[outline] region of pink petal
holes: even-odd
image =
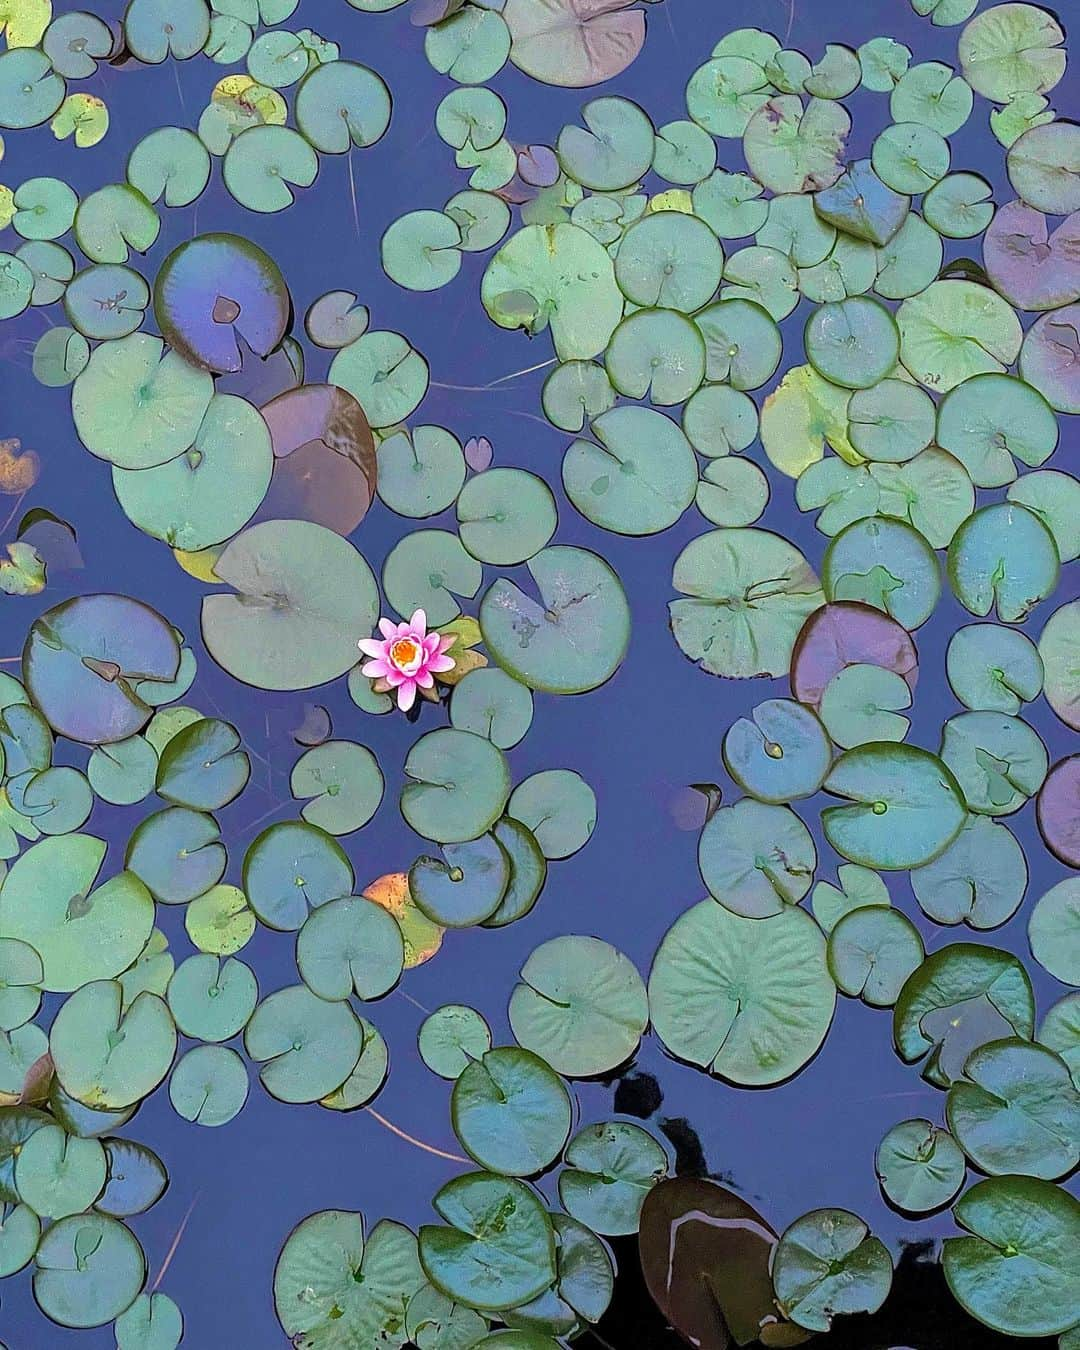
[[[440,654],[446,652],[457,642],[458,638],[456,634],[451,634],[447,635],[440,635],[438,648]]]
[[[393,668],[384,660],[380,658],[366,662],[361,668],[364,675],[373,678],[383,677],[388,678]]]
[[[422,688],[431,688],[434,684],[434,679],[429,670],[425,668],[420,670],[415,677],[415,683]]]
[[[357,645],[361,652],[368,656],[377,658],[385,655],[386,651],[386,643],[380,640],[372,638],[367,638],[358,640]]]
[[[422,638],[427,629],[427,619],[425,610],[419,607],[413,614],[409,622],[412,629],[415,630],[417,636]]]
[[[439,648],[439,635],[436,633],[430,633],[423,637],[421,641],[422,646],[426,655],[429,656],[436,654]]]
[[[396,668],[391,667],[384,677],[387,683],[391,688],[395,688],[408,681],[409,677]]]
[[[384,617],[379,620],[378,626],[384,637],[389,640],[397,635],[397,625],[391,620]]]
[[[437,673],[445,672],[454,668],[456,663],[451,657],[440,655],[433,658],[426,664],[426,668],[431,671]]]
[[[416,695],[416,681],[407,678],[398,688],[397,699],[398,706],[401,711],[408,711],[414,703]]]

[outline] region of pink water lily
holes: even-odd
[[[454,658],[445,655],[457,637],[427,631],[427,618],[424,609],[417,609],[408,622],[396,623],[384,617],[378,621],[382,639],[364,638],[358,641],[358,647],[369,659],[362,667],[362,674],[384,683],[388,688],[397,690],[397,705],[403,711],[409,710],[415,701],[417,689],[428,690],[434,686],[434,674],[447,672],[454,668]]]

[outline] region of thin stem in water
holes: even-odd
[[[412,1136],[394,1124],[370,1106],[364,1109],[376,1120],[395,1135],[428,1153],[441,1158],[464,1164],[469,1166],[469,1160],[457,1154],[439,1149]]]

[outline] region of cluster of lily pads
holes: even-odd
[[[941,1262],[959,1304],[999,1332],[1077,1340],[1080,1204],[1061,1184],[1080,1164],[1080,992],[1068,993],[1039,1020],[1020,958],[980,940],[927,950],[881,874],[904,874],[926,919],[983,932],[1007,922],[1024,903],[1028,863],[1005,819],[1033,799],[1041,837],[1061,864],[1080,868],[1080,754],[1055,763],[1022,711],[1042,695],[1066,727],[1080,730],[1080,602],[1067,600],[1028,638],[1080,548],[1080,485],[1057,467],[1058,415],[1080,413],[1080,127],[1056,118],[1047,98],[1066,73],[1062,27],[1033,4],[917,3],[938,24],[959,23],[958,71],[885,37],[810,59],[756,28],[728,32],[687,83],[687,118],[658,126],[631,100],[599,96],[549,146],[514,146],[500,95],[482,86],[508,60],[538,80],[580,86],[616,75],[641,49],[645,12],[610,0],[412,1],[431,65],[454,81],[435,122],[470,181],[439,210],[410,211],[381,240],[386,274],[416,292],[451,284],[467,252],[491,250],[480,301],[499,328],[552,335],[542,413],[572,440],[561,465],[565,498],[592,525],[627,537],[662,533],[694,506],[711,525],[674,560],[670,629],[683,653],[714,677],[789,679],[791,697],[769,697],[724,732],[723,766],[744,795],[728,806],[710,793],[698,853],[708,897],[675,919],[647,980],[600,938],[566,935],[536,948],[509,997],[514,1045],[496,1047],[479,1011],[449,1004],[424,1021],[418,1053],[451,1087],[451,1125],[474,1170],[446,1184],[420,1233],[339,1210],[311,1215],[286,1240],[273,1282],[277,1315],[294,1346],[552,1350],[603,1317],[615,1284],[607,1238],[638,1233],[644,1275],[658,1306],[693,1345],[796,1345],[843,1314],[880,1308],[893,1280],[890,1253],[855,1214],[817,1209],[778,1233],[740,1198],[714,1183],[669,1179],[666,1149],[628,1121],[576,1122],[569,1082],[619,1070],[651,1031],[672,1056],[740,1087],[777,1085],[807,1065],[828,1035],[838,992],[891,1012],[896,1052],[945,1093],[942,1121],[902,1120],[880,1141],[875,1163],[885,1199],[909,1216],[955,1207]],[[372,819],[385,789],[376,756],[315,716],[288,782],[301,813],[256,835],[233,885],[217,818],[249,785],[252,757],[235,726],[178,701],[193,687],[197,656],[160,613],[126,596],[76,596],[32,622],[18,679],[0,680],[0,855],[12,861],[0,894],[0,1276],[32,1264],[36,1301],[62,1326],[115,1324],[119,1350],[172,1350],[183,1333],[178,1308],[146,1285],[146,1257],[123,1220],[155,1203],[166,1182],[156,1154],[114,1133],[165,1080],[176,1112],[201,1126],[226,1124],[245,1104],[249,1075],[235,1037],[276,1099],[347,1111],[367,1106],[387,1078],[389,1050],[366,1011],[456,928],[503,925],[530,913],[552,861],[572,855],[592,834],[597,801],[578,775],[554,768],[513,785],[507,753],[529,731],[535,694],[579,694],[604,685],[626,654],[631,610],[618,575],[598,553],[557,543],[556,497],[542,479],[415,418],[430,383],[423,355],[341,290],[316,299],[296,330],[287,279],[266,251],[235,234],[199,233],[164,258],[151,284],[130,264],[156,243],[162,210],[192,206],[214,169],[242,207],[276,213],[316,179],[319,157],[374,143],[388,130],[392,100],[380,77],[308,30],[280,31],[296,4],[131,2],[121,27],[26,0],[6,14],[8,50],[0,56],[0,126],[87,127],[66,86],[111,63],[208,57],[248,69],[219,81],[195,129],[159,128],[134,146],[124,181],[80,197],[58,178],[33,178],[0,200],[0,219],[25,241],[0,257],[0,318],[62,302],[66,318],[35,345],[34,370],[44,385],[68,386],[78,438],[110,471],[120,509],[205,586],[200,635],[213,661],[256,690],[308,690],[344,676],[362,714],[389,714],[392,688],[365,673],[356,649],[380,619],[380,584],[352,538],[375,499],[411,525],[381,562],[381,595],[402,620],[420,611],[454,659],[428,686],[440,724],[407,753],[401,815],[438,853],[360,887],[342,842]],[[907,743],[923,626],[946,587],[972,617],[950,640],[945,673],[962,710],[945,722],[936,752]],[[1080,880],[1066,878],[1037,900],[1027,920],[1032,956],[1063,985],[1080,986]],[[949,139],[971,116],[985,98],[1016,200],[1000,205],[981,176],[952,168]],[[826,539],[819,565],[759,523],[772,491],[756,442]],[[295,935],[298,983],[265,996],[240,953],[259,925]],[[98,885],[105,844],[84,829],[96,803],[154,806],[131,830],[122,871]],[[842,100],[861,90],[887,97],[891,124],[861,145]],[[819,878],[815,837],[791,804],[803,800],[841,860],[835,884]],[[175,964],[156,906],[180,905],[195,954]],[[304,381],[311,351],[332,353],[326,382]],[[41,590],[46,570],[26,559],[24,593]],[[66,996],[44,1032],[42,993]]]

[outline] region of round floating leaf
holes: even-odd
[[[377,450],[379,496],[390,509],[403,516],[421,518],[438,514],[453,504],[465,481],[466,468],[460,443],[452,433],[440,426],[420,426],[399,430],[382,441]]]
[[[387,275],[400,286],[415,291],[431,291],[444,286],[456,276],[461,266],[461,234],[457,223],[449,216],[437,211],[421,210],[407,213],[393,222],[384,233],[380,246],[382,266]]]
[[[1080,867],[1080,756],[1073,755],[1058,762],[1048,775],[1039,794],[1037,805],[1037,823],[1044,841],[1052,853],[1068,866]]]
[[[811,835],[797,815],[786,807],[766,804],[745,797],[732,806],[721,808],[707,821],[699,843],[698,862],[703,878],[711,893],[728,910],[749,917],[762,918],[782,913],[786,906],[797,904],[809,889],[816,863],[816,852]]]
[[[613,386],[619,392],[634,398],[648,397],[654,405],[667,406],[683,403],[700,385],[705,373],[706,351],[702,334],[690,319],[674,310],[646,308],[629,315],[618,326],[608,346],[606,357],[607,372]]]
[[[1028,881],[1027,863],[1021,846],[1006,826],[982,815],[970,815],[952,844],[933,862],[913,870],[911,877],[912,888],[922,910],[936,922],[944,924],[966,923],[977,930],[994,928],[1007,921],[1019,909]]]
[[[425,1281],[417,1257],[416,1239],[406,1227],[385,1220],[375,1225],[365,1243],[363,1217],[358,1213],[330,1209],[309,1216],[293,1229],[283,1247],[274,1272],[274,1304],[281,1325],[291,1341],[327,1347],[383,1344],[390,1350],[398,1350],[405,1342],[404,1309]]]
[[[1080,1295],[1068,1256],[1080,1240],[1080,1203],[1066,1191],[1040,1179],[1012,1176],[986,1179],[968,1190],[953,1210],[955,1221],[971,1235],[945,1239],[941,1263],[950,1290],[964,1309],[981,1322],[1002,1334],[1031,1337],[1065,1332],[1080,1319]]]
[[[126,174],[129,185],[154,204],[163,198],[168,207],[188,206],[201,195],[210,179],[211,160],[205,146],[193,132],[180,127],[161,127],[145,135],[133,149],[127,160]]]
[[[743,148],[751,173],[762,185],[776,193],[811,191],[830,187],[842,174],[844,146],[852,122],[845,109],[835,102],[813,98],[804,106],[802,99],[793,94],[782,94],[767,100],[751,117],[743,137]]]
[[[970,1051],[986,1042],[1014,1035],[1030,1039],[1034,1029],[1034,1001],[1030,981],[1021,963],[1010,953],[984,945],[956,943],[929,954],[902,989],[894,1010],[893,1033],[897,1051],[906,1062],[914,1062],[930,1054],[922,1073],[935,1085],[946,1087],[960,1075]]]
[[[945,1108],[949,1126],[966,1154],[981,1171],[995,1175],[1020,1173],[1052,1180],[1072,1171],[1080,1160],[1080,1099],[1064,1061],[1049,1049],[1015,1038],[991,1042],[975,1050],[964,1065],[964,1077],[950,1085]]]
[[[1039,7],[1024,3],[998,4],[972,19],[959,36],[958,53],[964,78],[976,92],[997,103],[1007,103],[1019,93],[1044,93],[1055,87],[1065,73],[1066,54],[1062,45],[1066,36],[1052,15]]]
[[[163,999],[149,992],[140,993],[126,1010],[122,1009],[122,987],[117,981],[101,980],[85,984],[64,1003],[52,1024],[49,1047],[59,1081],[66,1092],[87,1106],[117,1111],[149,1095],[169,1071],[176,1049],[176,1029]]]
[[[581,88],[616,77],[636,58],[645,40],[646,16],[639,10],[597,4],[588,0],[508,0],[502,13],[511,36],[510,59],[514,65],[535,79],[551,85]]]
[[[598,444],[583,439],[573,442],[564,455],[562,473],[566,493],[580,512],[593,522],[620,534],[641,535],[658,532],[675,523],[693,500],[697,482],[697,462],[684,433],[666,415],[647,408],[619,407],[600,414],[590,425]]]
[[[853,911],[841,917],[829,935],[827,956],[829,969],[839,989],[850,997],[858,997],[873,1007],[892,1007],[904,982],[923,960],[924,947],[917,929],[900,911],[885,906],[871,905]]]
[[[391,118],[391,99],[389,90],[378,74],[364,65],[345,60],[336,60],[314,67],[302,80],[296,92],[294,109],[298,127],[306,139],[321,153],[346,153],[353,145],[364,147],[375,144],[386,132]]]
[[[85,370],[77,378],[72,389],[72,413],[78,435],[89,451],[123,469],[145,469],[167,462],[193,445],[214,391],[210,375],[189,365],[177,352],[165,351],[161,339],[137,332],[125,337],[104,343],[95,350]]]
[[[246,1101],[249,1087],[247,1069],[237,1052],[222,1045],[200,1045],[186,1052],[177,1063],[169,1082],[170,1102],[178,1115],[192,1123],[208,1127],[216,1127],[227,1123],[239,1113]]]
[[[658,949],[649,980],[649,1005],[655,1031],[672,1054],[739,1084],[760,1085],[781,1082],[795,1073],[816,1053],[831,1023],[836,991],[825,964],[825,938],[811,917],[794,906],[771,918],[751,919],[732,913],[711,899],[695,905],[675,922]]]
[[[1080,1087],[1080,993],[1069,993],[1048,1010],[1039,1029],[1038,1041],[1056,1052],[1070,1067],[1074,1084]]]
[[[509,882],[511,860],[494,835],[484,834],[475,840],[447,845],[443,850],[443,860],[424,856],[417,859],[409,873],[409,889],[418,907],[434,922],[444,927],[464,927],[481,922],[492,916],[501,903]]]
[[[964,1155],[951,1134],[925,1119],[912,1119],[901,1122],[888,1131],[879,1144],[875,1156],[875,1168],[882,1190],[890,1204],[902,1212],[923,1214],[940,1208],[954,1199],[964,1181],[966,1169]]]
[[[294,931],[301,928],[310,909],[350,894],[353,886],[353,871],[348,858],[337,841],[316,826],[303,822],[286,821],[270,826],[255,839],[246,852],[243,865],[243,886],[252,910],[263,923],[280,931]]]
[[[185,807],[172,807],[149,816],[137,827],[129,839],[125,857],[126,865],[157,899],[167,904],[186,903],[216,884],[224,873],[227,857],[217,824],[211,816]]]
[[[168,681],[176,677],[180,652],[174,631],[154,610],[134,600],[118,595],[77,596],[51,609],[32,624],[23,653],[23,672],[29,693],[56,732],[93,745],[123,740],[143,727],[152,710],[132,688],[139,681]]]
[[[65,94],[65,81],[54,71],[50,59],[33,44],[11,48],[0,56],[0,128],[22,129],[36,126],[52,117],[63,101]]]
[[[945,393],[973,376],[992,372],[1001,373],[1016,360],[1023,335],[1019,320],[1008,304],[988,288],[966,280],[934,281],[922,294],[904,301],[896,314],[901,340],[900,355],[904,365],[916,379],[934,391]]]
[[[653,306],[689,313],[703,307],[715,293],[725,263],[721,246],[710,228],[695,216],[678,212],[662,211],[645,216],[626,232],[616,257],[615,276],[621,291],[638,306]]]
[[[230,885],[217,885],[191,901],[185,912],[185,929],[192,943],[201,951],[220,956],[232,955],[241,950],[253,936],[257,921],[244,894],[238,887]]]
[[[1039,639],[1039,653],[1045,669],[1045,691],[1047,700],[1059,718],[1074,729],[1080,729],[1080,681],[1077,677],[1077,668],[1080,657],[1080,600],[1064,604],[1052,614]]]
[[[159,795],[172,803],[205,811],[216,810],[237,797],[246,785],[250,774],[250,761],[242,749],[239,734],[231,724],[209,717],[189,725],[172,738],[164,749],[159,760],[156,785]]]
[[[1075,255],[1075,243],[1080,227],[1080,221],[1074,213],[1051,233],[1044,213],[1015,200],[998,209],[983,238],[983,262],[992,284],[1015,307],[1027,310],[1047,310],[1070,304],[1080,298],[1080,260]]]
[[[878,383],[895,367],[899,351],[899,337],[894,319],[886,308],[870,298],[856,296],[833,305],[822,306],[807,322],[804,340],[808,359],[822,377],[845,387],[865,389]]]
[[[375,999],[385,994],[397,983],[403,967],[404,947],[400,929],[390,912],[362,897],[349,896],[329,902],[310,913],[297,938],[297,969],[305,983],[318,997],[333,1001],[347,999],[354,991],[361,999]]]
[[[295,521],[266,521],[243,532],[228,545],[215,564],[216,575],[236,589],[237,595],[207,595],[202,604],[202,635],[213,658],[244,683],[267,689],[309,688],[336,678],[355,664],[357,635],[371,632],[378,614],[378,598],[373,576],[362,556],[347,542],[320,525]]]
[[[851,665],[872,664],[900,673],[913,691],[918,675],[918,657],[910,635],[894,620],[867,605],[853,602],[835,602],[822,607],[808,619],[799,634],[791,656],[791,681],[793,694],[801,702],[813,705],[820,703],[826,687],[838,672]]]
[[[406,419],[420,403],[428,387],[428,369],[426,361],[400,334],[386,331],[370,331],[340,350],[331,364],[328,380],[351,394],[360,405],[371,426],[380,428],[393,425]]]
[[[163,1194],[169,1183],[168,1173],[160,1157],[149,1148],[125,1139],[114,1138],[103,1141],[108,1165],[108,1176],[104,1190],[94,1207],[100,1211],[119,1218],[144,1212],[152,1207]]]
[[[610,1121],[583,1127],[571,1140],[565,1151],[565,1167],[559,1176],[559,1198],[569,1213],[581,1223],[605,1235],[622,1235],[637,1232],[642,1206],[649,1193],[668,1173],[668,1159],[664,1150],[648,1131],[630,1122]]]
[[[722,529],[699,537],[686,546],[674,564],[673,587],[691,598],[670,602],[671,628],[683,652],[709,673],[737,678],[782,674],[788,669],[795,639],[808,615],[824,601],[816,575],[797,548],[770,532],[752,529]]]
[[[33,1283],[34,1297],[43,1313],[60,1326],[79,1328],[102,1326],[122,1314],[134,1301],[146,1279],[146,1260],[140,1244],[127,1227],[114,1218],[90,1213],[66,1217],[46,1231],[36,1253]]]
[[[630,611],[618,575],[600,558],[587,550],[556,545],[540,551],[527,564],[541,599],[534,600],[505,578],[497,579],[484,594],[480,609],[480,621],[485,643],[498,665],[530,688],[556,693],[579,693],[604,684],[621,662],[629,639]]]
[[[465,1151],[483,1168],[506,1175],[523,1176],[539,1173],[558,1156],[569,1135],[572,1114],[569,1094],[557,1074],[538,1055],[514,1047],[500,1047],[471,1060],[455,1082],[451,1100],[451,1116],[454,1130]]]
[[[419,1233],[419,1255],[425,1274],[438,1289],[452,1299],[480,1309],[496,1311],[526,1302],[546,1290],[556,1279],[554,1234],[549,1216],[537,1195],[521,1182],[481,1171],[453,1179],[434,1196],[432,1204],[449,1226],[423,1225]]]
[[[850,805],[827,807],[822,813],[822,827],[829,842],[844,858],[880,870],[896,870],[921,866],[941,854],[959,832],[967,815],[961,790],[949,769],[935,756],[917,747],[889,742],[870,742],[847,751],[838,758],[824,785],[826,791],[847,798]]]
[[[244,1030],[244,1045],[249,1057],[260,1064],[260,1079],[268,1092],[281,1102],[314,1102],[342,1085],[359,1058],[363,1042],[361,1027],[347,1002],[326,1002],[300,984],[275,991],[260,1003]]]
[[[242,207],[261,213],[272,213],[287,209],[294,201],[293,187],[310,187],[318,173],[318,155],[299,133],[282,125],[250,126],[234,139],[226,151],[222,167],[223,180],[229,192]]]
[[[1032,608],[1056,589],[1061,564],[1053,536],[1037,515],[1022,506],[1001,501],[981,508],[960,525],[949,546],[946,571],[956,596],[971,613],[983,618],[995,607],[998,618],[1007,623],[1023,622]]]
[[[56,1220],[88,1210],[98,1198],[105,1184],[107,1171],[105,1150],[96,1139],[70,1138],[60,1126],[50,1125],[37,1130],[23,1145],[16,1161],[15,1181],[20,1197],[41,1218]]]
[[[930,546],[918,531],[900,521],[872,517],[854,522],[836,535],[827,548],[822,563],[822,582],[828,600],[861,601],[883,610],[909,631],[918,627],[930,617],[940,595],[940,568]]]
[[[232,234],[212,233],[195,237],[175,249],[164,259],[155,282],[155,316],[165,339],[191,363],[214,372],[239,372],[244,358],[239,340],[259,356],[265,357],[281,342],[291,315],[291,301],[285,280],[272,258],[251,241]],[[283,128],[264,128],[268,131],[279,131]]]
[[[456,509],[461,541],[470,554],[482,562],[500,566],[513,565],[529,560],[548,544],[557,527],[557,512],[554,499],[546,483],[537,476],[515,468],[489,468],[469,479],[458,495]]]
[[[911,707],[911,692],[902,676],[886,668],[865,664],[857,664],[843,668],[830,680],[821,698],[820,713],[822,721],[835,743],[845,749],[875,741],[903,741],[909,728],[909,719],[899,711]]]
[[[10,1209],[0,1206],[0,1278],[6,1278],[24,1268],[32,1258],[40,1240],[41,1228],[40,1218],[25,1204],[20,1204]]]
[[[183,1336],[183,1319],[180,1309],[168,1296],[160,1293],[143,1293],[116,1321],[114,1327],[118,1350],[176,1350]]]
[[[15,861],[0,891],[0,937],[15,939],[28,945],[39,955],[42,967],[40,986],[51,991],[70,992],[92,980],[114,977],[137,957],[149,938],[154,922],[154,903],[144,884],[130,872],[122,872],[94,889],[107,849],[104,841],[89,835],[73,834],[36,843]]]
[[[113,484],[124,512],[136,525],[174,547],[194,552],[229,538],[251,518],[267,493],[274,462],[269,431],[258,411],[241,398],[219,394],[212,399],[192,447],[172,461],[152,469],[133,471],[113,467]]]
[[[615,1068],[633,1055],[649,1018],[645,987],[634,965],[613,947],[595,938],[567,935],[542,944],[527,959],[510,999],[509,1018],[515,1037],[525,1047],[541,1054],[555,1070],[570,1077],[591,1077]]]
[[[1069,878],[1060,882],[1045,893],[1036,904],[1029,918],[1028,935],[1033,955],[1048,972],[1065,984],[1080,985],[1080,878]]]
[[[820,1209],[800,1217],[783,1232],[774,1250],[771,1270],[777,1298],[783,1312],[797,1324],[817,1333],[830,1331],[834,1315],[877,1312],[889,1294],[893,1274],[892,1259],[883,1243],[871,1235],[864,1221],[846,1210]]]
[[[597,807],[595,794],[589,784],[576,773],[569,770],[550,770],[537,773],[522,781],[510,796],[507,813],[526,826],[532,832],[546,859],[562,859],[570,856],[584,846],[595,828]]]
[[[261,413],[271,433],[274,455],[274,470],[270,486],[257,517],[260,521],[285,518],[308,520],[346,536],[352,533],[370,507],[377,475],[374,440],[362,407],[348,392],[335,386],[307,384],[284,392],[262,406]]]
[[[1043,664],[1034,643],[1020,632],[993,624],[970,624],[956,631],[950,640],[946,658],[949,683],[958,699],[970,709],[985,709],[1014,715],[1020,712],[1024,703],[1036,699],[1043,686]]]
[[[551,326],[553,344],[560,360],[588,359],[603,351],[622,316],[624,299],[616,284],[612,260],[602,245],[581,227],[565,222],[548,226],[530,225],[519,231],[494,255],[485,271],[481,287],[481,299],[490,318],[502,328],[523,329],[532,336]]]
[[[422,1059],[430,1070],[445,1079],[456,1080],[470,1064],[480,1059],[492,1046],[490,1029],[482,1016],[472,1008],[462,1005],[446,1004],[425,1018],[418,1035],[418,1048]]]
[[[810,364],[789,369],[778,388],[767,397],[762,410],[761,427],[762,443],[771,462],[782,472],[796,478],[807,468],[823,458],[827,444],[849,463],[861,463],[861,457],[848,440],[848,407],[851,394],[821,378]]]
[[[441,843],[453,843],[475,839],[489,829],[502,813],[510,791],[509,771],[501,751],[485,738],[468,732],[448,728],[429,732],[414,745],[406,759],[403,771],[412,781],[402,789],[401,810],[408,824],[420,834]]]
[[[490,667],[469,672],[454,688],[450,708],[451,723],[454,728],[483,736],[503,751],[511,748],[522,740],[529,728],[533,715],[533,701],[531,691],[499,669]]]
[[[812,711],[791,700],[771,699],[757,705],[749,718],[740,718],[729,727],[723,742],[723,758],[727,770],[743,790],[760,801],[778,804],[811,795],[821,786],[831,761],[831,748],[822,724]]]
[[[179,1030],[189,1038],[209,1042],[223,1042],[238,1034],[249,1020],[258,999],[258,985],[255,975],[246,964],[232,957],[222,962],[214,955],[202,954],[187,958],[176,970],[169,983],[167,997],[169,1008]]]
[[[1002,815],[1015,811],[1042,786],[1048,767],[1048,753],[1039,736],[1019,718],[988,711],[961,713],[944,724],[940,751],[942,760],[955,775],[970,809],[979,814]]]
[[[1043,395],[1052,408],[1060,412],[1073,413],[1080,411],[1080,377],[1078,373],[1080,306],[1071,305],[1040,317],[1025,336],[1020,356],[1020,369],[1022,377]]]
[[[306,802],[301,812],[303,819],[335,836],[351,833],[366,824],[375,813],[382,799],[384,785],[382,773],[372,752],[365,747],[348,741],[330,740],[311,748],[296,761],[290,776],[290,789],[294,797]]]

